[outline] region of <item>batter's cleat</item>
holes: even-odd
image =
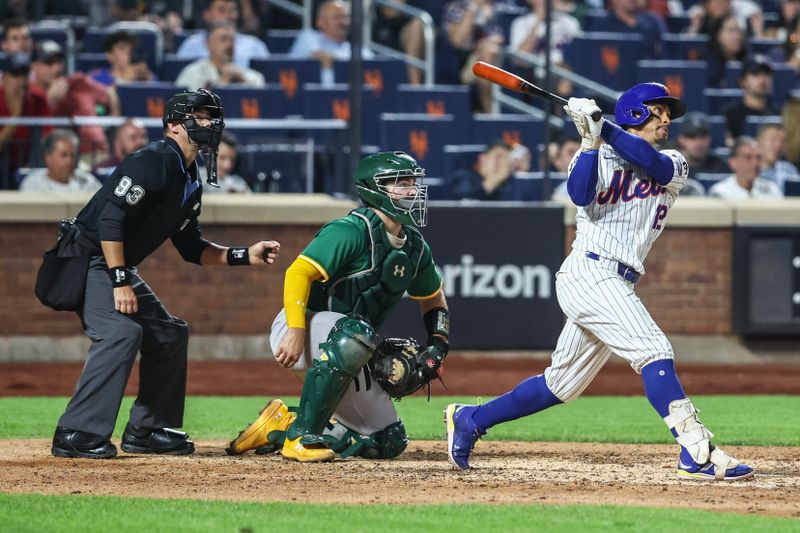
[[[301,462],[325,462],[332,461],[335,457],[335,452],[327,447],[327,445],[321,437],[312,435],[303,435],[291,440],[287,438],[284,443],[281,453],[284,458]]]
[[[124,452],[135,454],[180,455],[188,455],[193,453],[195,449],[193,441],[189,440],[187,433],[168,428],[140,428],[129,423],[123,433],[121,447]]]
[[[476,406],[457,404],[449,404],[444,411],[444,420],[446,427],[448,443],[448,459],[453,466],[460,470],[466,470],[470,468],[468,461],[473,448],[478,439],[486,433],[475,425],[472,419],[472,414]]]
[[[283,441],[286,431],[296,417],[296,413],[288,411],[287,405],[278,398],[268,403],[260,412],[259,417],[239,434],[228,446],[225,450],[228,455],[239,455],[251,450],[269,447],[274,452]]]
[[[742,463],[713,445],[708,462],[701,465],[692,460],[691,456],[683,448],[676,473],[682,477],[694,480],[705,481],[733,481],[751,478],[754,474],[754,469],[750,466]]]
[[[100,459],[109,459],[117,456],[117,448],[107,439],[101,436],[89,433],[58,426],[56,429],[52,443],[51,452],[53,456],[65,458]]]

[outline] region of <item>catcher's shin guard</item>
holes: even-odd
[[[275,399],[268,403],[261,411],[258,418],[246,428],[240,432],[236,439],[230,442],[225,450],[228,455],[239,455],[251,450],[264,447],[269,444],[276,448],[282,446],[286,431],[295,418],[295,413],[289,411],[284,402],[279,399]]]
[[[306,438],[302,443],[298,438],[308,436],[320,436],[333,413],[343,397],[352,380],[371,357],[378,343],[379,339],[370,325],[360,319],[349,317],[343,317],[337,321],[329,334],[326,342],[320,345],[323,351],[320,357],[308,371],[305,378],[296,419],[287,430],[283,454],[286,457],[302,460],[291,456],[293,447],[299,444],[308,446],[325,447],[325,440],[311,442]]]

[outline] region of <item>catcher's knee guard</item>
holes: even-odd
[[[329,447],[342,457],[358,456],[370,459],[392,459],[400,456],[407,447],[409,440],[401,419],[380,431],[367,435],[362,435],[348,428],[340,436],[326,435],[322,436],[328,443]]]
[[[353,378],[370,359],[379,341],[379,337],[368,323],[356,317],[344,317],[337,320],[326,341],[320,345],[323,351],[320,358],[307,372],[297,412],[298,416],[287,432],[287,439],[294,439],[302,435],[321,435],[322,431],[344,395]]]

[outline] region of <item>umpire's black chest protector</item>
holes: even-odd
[[[197,174],[197,164],[186,167],[180,148],[174,140],[168,138],[152,143],[142,150],[130,155],[122,162],[76,218],[76,224],[87,238],[97,244],[97,254],[101,254],[99,232],[100,219],[107,202],[113,202],[125,208],[124,237],[125,258],[127,266],[135,266],[156,250],[165,240],[178,234],[200,215],[202,190]]]

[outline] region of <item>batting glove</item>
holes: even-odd
[[[585,152],[593,150],[597,150],[602,142],[600,138],[600,133],[602,126],[602,118],[595,122],[590,115],[600,111],[594,100],[573,97],[569,99],[568,103],[563,109],[569,114],[575,124],[579,134],[582,138],[581,146],[581,150]]]

